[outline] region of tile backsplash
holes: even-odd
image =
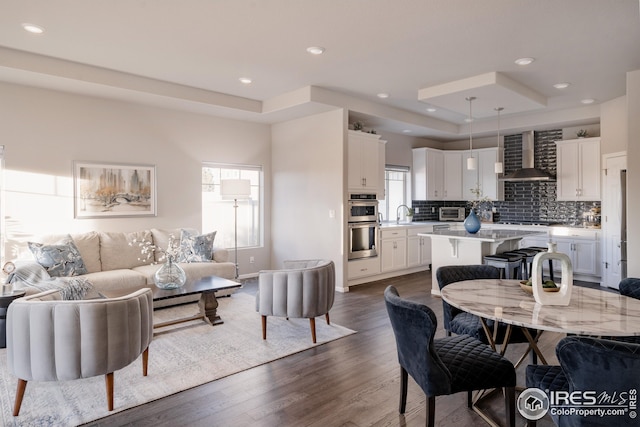
[[[494,215],[494,222],[502,222],[532,224],[551,224],[582,225],[582,213],[593,207],[600,207],[600,201],[572,202],[556,201],[557,182],[553,181],[544,182],[538,181],[525,181],[523,182],[504,182],[504,200],[492,202],[497,211]],[[549,172],[556,175],[557,170],[555,141],[562,140],[562,129],[534,132],[535,167]],[[433,221],[438,220],[438,208],[444,206],[467,207],[467,213],[470,207],[466,200],[456,201],[442,201],[414,200],[412,204],[414,208],[419,208],[419,212],[415,214],[414,221]],[[522,166],[522,134],[504,136],[504,173],[509,173]]]

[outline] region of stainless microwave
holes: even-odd
[[[439,207],[439,221],[464,221],[465,217],[465,207]]]

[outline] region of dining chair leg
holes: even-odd
[[[325,315],[326,322],[329,326],[330,322],[329,313],[327,312]]]
[[[408,385],[408,373],[401,365],[400,386],[399,414],[404,414],[406,410],[406,404]]]
[[[505,394],[504,392],[506,414],[509,427],[515,427],[515,387],[505,387]]]
[[[467,393],[467,402],[468,408],[472,408],[473,404],[473,393],[470,389]]]
[[[316,331],[315,322],[315,318],[310,318],[310,326],[311,330],[312,338],[313,343],[316,343]]]
[[[263,315],[261,316],[262,324],[262,334],[263,340],[266,340],[267,326],[267,316]]]
[[[106,389],[107,395],[107,399],[108,411],[113,411],[114,407],[114,374],[113,372],[105,374],[105,379]]]
[[[427,397],[426,402],[426,426],[429,427],[434,427],[435,421],[435,396],[431,396],[433,397]]]
[[[13,412],[13,416],[18,416],[20,411],[21,405],[24,395],[27,384],[27,380],[19,379],[18,381],[16,395],[15,399]]]

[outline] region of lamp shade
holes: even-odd
[[[469,157],[468,159],[467,157],[467,169],[470,170],[476,170],[477,168],[477,158],[473,157]]]
[[[239,199],[246,199],[250,197],[251,193],[250,180],[246,179],[225,179],[221,181],[221,193],[222,199],[228,200]]]

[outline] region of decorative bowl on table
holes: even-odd
[[[543,290],[546,292],[558,292],[560,289],[555,283],[549,280],[543,285]],[[522,280],[524,281],[520,281],[520,287],[526,292],[530,294],[533,294],[533,290],[532,283],[531,281]]]

